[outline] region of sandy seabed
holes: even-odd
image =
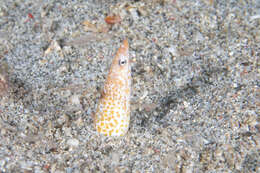
[[[259,118],[260,96],[259,82],[260,76],[260,0],[247,1],[203,0],[198,1],[164,0],[107,1],[103,0],[73,1],[62,2],[53,0],[46,1],[38,0],[2,0],[0,4],[0,159],[0,172],[33,172],[37,173],[50,172],[60,173],[97,172],[114,172],[118,173],[137,172],[174,172],[179,173],[260,172],[260,154],[259,150],[260,132]],[[131,121],[129,130],[126,136],[118,138],[105,137],[97,134],[92,124],[92,117],[112,59],[121,42],[125,37],[129,40],[132,69]],[[118,17],[110,24],[106,23],[107,16]]]

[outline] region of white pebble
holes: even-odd
[[[77,139],[73,138],[71,140],[70,138],[67,142],[68,145],[72,147],[77,147],[79,145],[79,141]]]
[[[79,105],[80,103],[80,96],[78,95],[72,95],[70,98],[70,103],[74,105]]]

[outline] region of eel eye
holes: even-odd
[[[119,65],[125,65],[127,62],[127,60],[123,59],[124,60],[119,60]]]

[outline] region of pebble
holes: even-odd
[[[79,143],[79,141],[77,139],[73,138],[72,138],[68,140],[67,143],[69,146],[74,147],[78,147]]]
[[[72,95],[70,98],[70,103],[73,105],[80,105],[80,95]]]

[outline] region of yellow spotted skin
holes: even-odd
[[[129,126],[130,118],[130,99],[131,73],[131,69],[129,59],[129,54],[128,50],[129,48],[128,41],[124,40],[112,62],[112,64],[105,83],[103,92],[98,105],[94,119],[94,124],[97,131],[101,134],[108,136],[122,136],[126,134],[128,130]]]

